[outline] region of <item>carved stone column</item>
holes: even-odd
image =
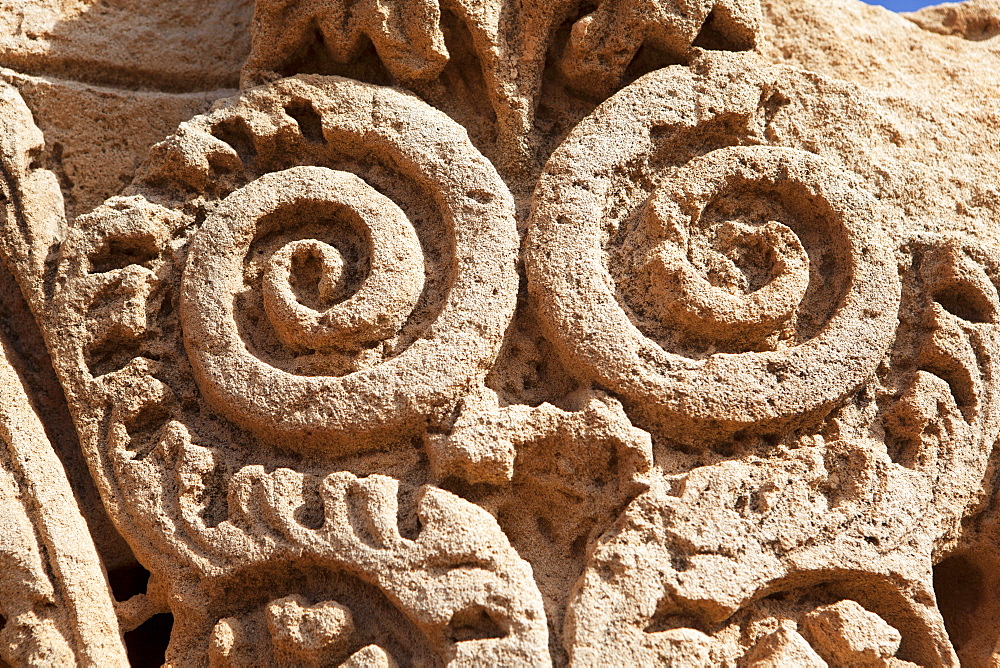
[[[991,665],[1000,658],[995,451],[1000,425],[1000,4],[975,0],[902,16],[852,0],[263,0],[12,2],[0,6],[0,289],[0,449],[0,635],[0,660],[16,665],[661,666]]]

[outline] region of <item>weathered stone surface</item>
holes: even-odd
[[[28,74],[58,77],[101,85],[171,91],[210,90],[237,85],[239,67],[249,52],[252,0],[223,0],[219,2],[135,0],[3,0],[0,4],[0,65]]]
[[[901,637],[898,631],[887,624],[877,615],[866,610],[854,601],[847,600],[818,608],[804,617],[803,628],[820,652],[834,665],[881,665],[898,651]]]
[[[825,668],[829,665],[822,659],[802,636],[795,631],[782,627],[773,633],[761,639],[746,656],[747,666],[754,668],[779,668],[783,666],[799,666],[811,668]]]
[[[56,174],[62,190],[66,216],[70,220],[93,209],[128,185],[152,145],[174,132],[178,124],[208,109],[214,100],[233,94],[231,90],[177,94],[97,86],[51,77],[32,76],[7,69],[0,69],[0,79],[16,88],[31,112],[34,122],[44,134],[44,149],[39,157],[46,168]]]
[[[854,0],[557,0],[211,0],[204,2],[0,0],[0,564],[0,661],[16,665],[664,666],[991,665],[1000,659],[1000,518],[995,466],[1000,417],[1000,7],[995,0],[948,4],[901,16]]]

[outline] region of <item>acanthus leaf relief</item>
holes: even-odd
[[[16,0],[0,10],[0,194],[0,564],[0,665],[341,666],[980,666],[1000,661],[995,444],[1000,436],[997,359],[1000,354],[1000,155],[994,135],[1000,124],[1000,7],[978,0],[900,15],[853,0],[393,1],[238,0],[44,3]]]

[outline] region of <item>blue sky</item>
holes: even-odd
[[[922,0],[864,0],[870,4],[881,5],[891,10],[900,12],[909,11],[913,11],[930,5],[939,4],[947,0],[920,1]]]

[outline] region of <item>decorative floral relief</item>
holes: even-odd
[[[995,358],[997,279],[989,253],[956,239],[922,238],[905,244],[895,259],[888,251],[892,217],[855,177],[809,152],[761,145],[755,113],[768,113],[765,99],[796,103],[786,83],[752,67],[743,78],[729,77],[721,58],[696,85],[717,94],[692,105],[690,72],[669,69],[649,75],[616,95],[579,126],[549,160],[535,195],[526,251],[528,283],[550,337],[587,374],[622,397],[631,416],[671,448],[702,448],[727,454],[714,463],[675,473],[677,455],[660,449],[649,487],[593,547],[568,609],[563,638],[572,664],[710,665],[762,662],[845,665],[857,660],[850,635],[832,639],[814,623],[816,605],[856,606],[886,633],[864,661],[948,665],[957,661],[933,597],[931,567],[942,544],[981,497],[989,451],[999,432],[982,407]],[[865,435],[886,427],[888,442]],[[720,134],[728,143],[750,145],[715,148]]]
[[[520,652],[527,663],[545,662],[545,617],[530,577],[490,518],[441,500],[440,491],[417,492],[415,521],[423,523],[416,556],[362,566],[366,544],[383,551],[404,539],[390,536],[380,509],[396,502],[390,478],[364,478],[342,494],[371,498],[360,544],[321,547],[333,538],[294,529],[292,498],[272,486],[290,484],[285,462],[319,473],[331,459],[389,447],[413,452],[404,435],[442,418],[470,384],[486,376],[514,307],[516,240],[511,200],[496,173],[449,120],[410,96],[340,79],[300,77],[257,91],[183,127],[179,135],[156,148],[140,186],[84,218],[66,246],[63,283],[52,306],[59,320],[79,323],[58,337],[64,360],[81,365],[70,392],[80,399],[86,436],[123,521],[150,562],[198,569],[216,579],[268,559],[306,560],[323,568],[344,568],[391,598],[426,637],[425,660],[466,663],[474,656]],[[201,611],[186,618],[198,631],[174,630],[175,657],[193,660],[212,628],[195,626]],[[448,637],[448,625],[479,624],[481,611],[498,640]],[[460,585],[453,612],[443,613],[440,596],[465,577],[493,592],[466,599],[476,587]],[[434,565],[423,587],[436,579],[437,568],[452,569],[435,591],[412,593],[422,578],[413,568]],[[280,529],[260,526],[260,516],[279,519],[282,539],[266,548],[256,543]],[[396,591],[380,579],[396,572],[410,589]],[[329,521],[334,532],[356,511],[346,509]],[[249,465],[262,460],[280,467],[269,476]],[[455,531],[464,521],[478,527],[466,540]],[[170,584],[171,596],[182,598],[183,585]],[[484,570],[510,583],[492,585]],[[268,500],[254,500],[262,484]],[[170,516],[169,526],[149,521]]]
[[[155,147],[132,186],[76,222],[63,244],[58,215],[24,206],[5,227],[4,249],[28,286],[105,502],[152,578],[148,594],[117,606],[124,627],[169,609],[175,620],[167,658],[172,664],[433,665],[954,665],[957,659],[934,597],[932,569],[984,502],[990,451],[1000,432],[994,394],[1000,274],[993,247],[956,235],[903,233],[901,208],[871,179],[901,135],[876,101],[847,84],[767,63],[749,51],[757,41],[761,11],[756,2],[437,3],[258,2],[253,53],[243,72],[248,89],[188,122]],[[459,123],[411,93],[327,74],[294,74],[305,67],[407,85],[426,101],[448,97],[450,66],[472,49],[497,121],[495,167]],[[586,118],[572,130],[546,129],[536,113],[553,77]],[[866,127],[871,146],[815,129],[833,115]],[[42,639],[46,622],[20,614],[11,628]],[[529,195],[533,161],[565,133]],[[45,171],[20,179],[44,188]]]
[[[547,631],[540,597],[532,580],[530,567],[516,555],[490,515],[474,505],[430,485],[419,489],[415,510],[422,526],[416,539],[404,538],[397,525],[398,481],[384,476],[356,477],[347,473],[332,474],[318,484],[324,516],[315,530],[303,521],[307,505],[304,475],[283,468],[267,475],[261,467],[246,467],[235,477],[229,492],[234,503],[229,520],[214,531],[221,548],[231,533],[243,533],[235,540],[256,540],[269,535],[273,545],[266,561],[326,566],[373,585],[406,617],[393,623],[385,612],[366,619],[359,629],[349,609],[338,603],[321,601],[311,606],[298,594],[268,603],[264,612],[276,661],[290,654],[324,666],[339,656],[350,663],[355,652],[373,653],[364,637],[386,635],[385,644],[394,644],[394,650],[385,655],[408,665],[443,661],[449,665],[481,665],[508,662],[541,666],[548,662]],[[216,624],[211,635],[214,656],[226,659],[239,652],[239,637],[253,621],[226,618]],[[375,625],[411,625],[414,637],[401,636],[391,628],[377,630]],[[198,644],[205,629],[187,639]],[[322,582],[308,582],[308,586],[324,586]],[[260,652],[262,648],[255,643],[251,651]]]
[[[408,85],[424,97],[448,106],[453,75],[445,71],[455,52],[472,51],[461,65],[479,69],[496,123],[497,158],[502,168],[518,165],[524,170],[535,152],[535,116],[543,86],[543,75],[552,46],[564,25],[568,27],[567,42],[557,66],[571,87],[603,100],[620,84],[641,46],[656,54],[650,61],[660,66],[685,59],[700,36],[709,48],[753,49],[760,27],[760,6],[756,0],[698,0],[694,2],[671,0],[635,0],[597,3],[596,11],[586,12],[588,3],[572,0],[537,3],[530,7],[506,0],[408,0],[404,2],[318,2],[314,0],[266,0],[255,3],[253,50],[243,69],[244,86],[303,71],[329,73],[362,72],[366,43],[373,47],[379,58],[366,77],[386,84],[376,72],[383,66],[393,80]],[[458,78],[474,78],[476,73],[467,73]]]
[[[909,243],[903,293],[905,317],[893,350],[894,363],[883,393],[887,442],[805,440],[792,450],[782,446],[771,458],[729,461],[664,478],[632,503],[615,528],[600,541],[570,607],[567,629],[574,664],[595,666],[625,655],[635,662],[792,663],[799,665],[903,664],[901,656],[920,665],[958,665],[933,597],[931,566],[943,544],[959,534],[959,524],[980,499],[988,454],[999,433],[992,419],[991,382],[998,348],[995,342],[998,274],[994,257],[977,244],[946,237],[925,237]],[[823,599],[861,617],[854,621],[820,622],[828,614],[808,610]],[[869,645],[859,645],[850,623],[874,636]]]

